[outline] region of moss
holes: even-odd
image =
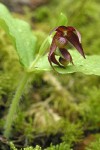
[[[21,148],[20,150],[42,150],[40,146],[37,145],[34,149],[32,146],[29,146],[25,148]],[[10,142],[10,150],[18,150],[13,143],[14,142]]]
[[[100,134],[96,135],[95,140],[90,143],[85,149],[86,150],[99,150],[100,148],[100,135],[98,135]]]
[[[100,103],[100,92],[98,88],[94,87],[95,88],[87,89],[87,91],[88,95],[86,100],[85,100],[79,105],[80,113],[82,118],[82,122],[83,121],[86,128],[88,127],[88,129],[99,129],[100,119],[100,109],[98,104]]]
[[[81,139],[82,140],[83,135],[83,131],[82,126],[80,123],[76,123],[75,125],[75,123],[71,123],[68,121],[64,121],[65,123],[64,122],[64,126],[63,129],[62,127],[63,131],[64,136],[63,134],[62,139],[65,143],[67,143],[72,146],[74,143],[78,143]]]
[[[60,143],[59,145],[55,145],[57,146],[52,145],[49,147],[44,150],[73,150],[69,147],[71,146],[66,143]]]

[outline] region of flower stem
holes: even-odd
[[[25,86],[27,83],[30,76],[30,74],[26,72],[24,75],[24,76],[19,85],[16,92],[11,104],[8,115],[6,120],[5,127],[4,136],[7,138],[9,138],[12,124],[13,122],[14,116],[16,112],[20,99],[21,96],[25,87]]]

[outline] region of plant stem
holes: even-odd
[[[24,75],[24,76],[19,85],[16,92],[11,104],[8,115],[6,121],[4,135],[6,138],[9,138],[12,124],[13,122],[14,116],[16,112],[20,99],[21,96],[23,92],[23,90],[25,87],[25,86],[27,83],[30,76],[30,74],[26,72]]]
[[[5,126],[4,136],[7,138],[9,138],[12,124],[13,122],[14,116],[16,112],[20,99],[20,98],[27,83],[31,75],[31,73],[29,72],[25,72],[24,76],[19,85],[16,92],[11,104],[8,114],[6,121]],[[30,67],[31,68],[32,67],[33,69],[35,65],[38,61],[40,57],[40,55],[37,55],[36,59],[35,59]]]

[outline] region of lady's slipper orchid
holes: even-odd
[[[68,63],[72,63],[73,65],[73,61],[72,58],[70,54],[66,48],[66,46],[68,43],[68,42],[73,45],[84,58],[85,58],[85,56],[81,43],[81,36],[80,34],[74,27],[70,26],[60,26],[56,28],[52,30],[53,31],[51,32],[56,31],[55,35],[54,36],[50,47],[50,51],[48,56],[48,60],[49,60],[51,66],[53,67],[52,63],[53,63],[59,66],[63,66],[63,67],[67,65]],[[57,48],[58,48],[60,52],[60,56],[58,61],[55,56],[56,54],[57,56],[56,52]]]

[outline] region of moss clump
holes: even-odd
[[[32,146],[28,146],[28,147],[22,149],[22,148],[19,150],[42,150],[40,146],[37,145],[34,149]],[[18,150],[13,143],[14,142],[10,142],[10,150]]]
[[[90,143],[85,149],[86,150],[100,150],[100,135],[99,134],[95,136],[95,140]]]
[[[87,99],[81,103],[80,104],[79,106],[80,114],[82,118],[82,122],[83,122],[85,126],[84,127],[89,129],[92,130],[96,129],[96,130],[100,129],[99,125],[100,123],[100,109],[99,105],[100,101],[100,90],[98,88],[94,87],[90,90],[88,89],[86,90],[88,93]]]
[[[44,150],[72,150],[70,147],[70,145],[66,143],[60,143],[60,144],[55,146],[53,145],[52,145],[49,147]]]

